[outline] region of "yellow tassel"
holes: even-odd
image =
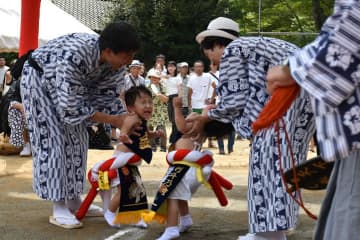
[[[141,215],[142,220],[147,223],[150,223],[152,221],[156,214],[156,212],[152,211],[146,211],[148,212],[143,212]]]
[[[166,216],[158,214],[156,214],[153,219],[155,221],[161,224],[165,224],[166,220]]]
[[[116,216],[114,222],[112,223],[117,224],[135,224],[139,222],[142,218],[142,215],[147,212],[149,211],[147,210],[139,210],[137,211],[119,212]]]

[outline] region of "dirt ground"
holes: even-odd
[[[119,229],[109,227],[101,217],[83,219],[84,228],[75,230],[67,230],[48,224],[48,218],[51,213],[51,202],[41,200],[32,192],[32,161],[30,157],[22,158],[15,156],[0,156],[0,185],[1,189],[0,200],[0,239],[34,239],[38,240],[47,239],[95,239],[127,239],[152,240],[160,236],[165,226],[154,223],[150,225],[148,229],[142,230],[129,226],[124,226]],[[246,201],[249,145],[248,141],[236,140],[235,151],[230,155],[221,155],[215,154],[215,170],[229,179],[234,185],[233,190],[225,192],[230,202],[227,207],[221,207],[212,192],[204,187],[200,188],[190,203],[190,210],[195,224],[190,231],[182,235],[179,239],[188,240],[200,239],[215,240],[226,240],[231,239],[236,240],[238,236],[247,233],[247,203]],[[149,203],[151,203],[155,194],[161,178],[166,170],[165,153],[155,152],[151,166],[143,164],[140,169],[148,193]],[[310,240],[315,223],[301,210],[297,229],[287,232],[288,240]],[[306,201],[306,205],[313,213],[318,213],[324,193],[323,191],[303,191],[303,197]],[[112,151],[89,150],[88,168],[98,161],[112,156]],[[96,197],[95,204],[100,205],[100,198]],[[216,153],[218,149],[209,149]],[[309,157],[315,156],[311,152]]]

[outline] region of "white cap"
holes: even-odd
[[[133,60],[131,64],[130,63],[129,68],[134,67],[139,67],[143,64],[138,60]]]
[[[154,69],[150,69],[147,75],[148,78],[151,77],[161,78],[162,76],[160,72],[160,71]]]
[[[186,62],[180,62],[178,65],[178,67],[181,67],[179,68],[184,67],[188,67],[188,63]]]
[[[229,39],[234,40],[239,37],[239,24],[231,19],[223,17],[219,17],[217,18],[212,20],[209,24],[207,28],[207,30],[200,32],[196,37],[196,41],[200,44],[204,39],[204,38],[212,36],[215,37],[220,37]]]

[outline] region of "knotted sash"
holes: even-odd
[[[201,152],[193,150],[184,149],[180,149],[168,153],[166,160],[170,166],[174,166],[171,171],[167,174],[160,187],[156,195],[150,211],[142,216],[143,220],[148,223],[155,220],[161,223],[164,223],[166,219],[166,206],[165,201],[176,187],[177,185],[190,167],[196,168],[196,173],[197,181],[212,189],[220,202],[221,206],[226,206],[228,202],[222,188],[223,187],[228,190],[232,189],[233,186],[231,182],[227,180],[212,170],[208,180],[205,179],[202,169],[206,166],[212,167],[214,163],[211,152],[207,151]]]
[[[80,207],[76,213],[76,218],[80,220],[84,217],[94,199],[99,191],[110,191],[110,184],[112,180],[118,177],[118,169],[128,164],[137,165],[141,163],[141,157],[133,153],[130,152],[126,153],[121,153],[117,156],[109,159],[101,161],[95,164],[93,168],[88,171],[88,179],[91,185],[91,187],[86,197],[83,201]]]

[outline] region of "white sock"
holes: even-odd
[[[106,221],[110,226],[115,227],[120,227],[120,224],[115,224],[113,223],[115,219],[116,215],[116,213],[114,212],[109,211],[111,210],[106,210],[105,214],[104,212],[104,217]]]
[[[141,219],[137,224],[134,225],[139,228],[145,229],[149,226],[144,222],[145,221]]]
[[[111,199],[111,194],[112,196],[111,190],[108,190],[104,191],[99,191],[99,193],[102,199],[103,205],[103,210],[106,211],[109,207]]]
[[[67,199],[65,202],[67,207],[71,212],[75,212],[80,208],[82,201],[81,197],[79,196],[78,196],[73,199]]]
[[[54,201],[53,204],[53,216],[56,220],[58,222],[62,224],[66,224],[73,225],[81,223],[76,219],[76,218],[70,211],[67,206],[66,207],[65,201]]]
[[[157,240],[170,240],[176,238],[178,238],[180,235],[179,230],[177,226],[173,226],[175,227],[167,227],[164,232],[160,237],[160,238],[155,239]]]
[[[188,231],[193,224],[192,218],[191,217],[189,213],[188,215],[182,216],[180,218],[179,231],[180,233]]]

